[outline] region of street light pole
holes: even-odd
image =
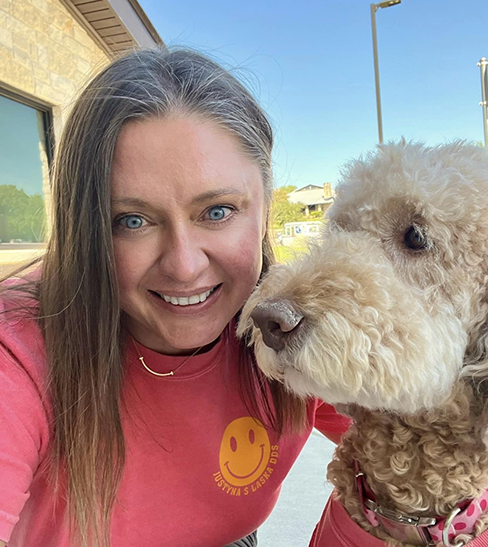
[[[479,62],[478,65],[481,71],[482,102],[480,102],[480,106],[482,106],[483,112],[484,139],[485,148],[488,148],[488,117],[487,113],[488,107],[488,73],[487,69],[488,65],[488,59],[482,57]]]
[[[374,3],[370,5],[371,11],[372,36],[373,40],[374,69],[375,73],[376,102],[377,110],[378,130],[379,144],[383,143],[383,136],[382,117],[381,106],[380,83],[379,73],[378,52],[377,42],[376,19],[376,11],[380,8],[387,8],[401,3],[401,0],[388,0],[376,4]]]

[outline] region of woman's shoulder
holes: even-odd
[[[47,456],[50,439],[51,409],[47,395],[47,378],[44,346],[41,331],[37,323],[37,312],[35,301],[29,293],[25,293],[16,286],[8,283],[0,289],[0,469],[4,491],[9,494],[2,508],[13,515],[24,504],[26,489],[36,471]]]
[[[317,399],[312,399],[309,403],[309,409],[312,410],[314,417],[313,423],[315,428],[322,432],[325,436],[337,444],[340,440],[341,436],[348,430],[351,424],[351,419],[348,417],[338,413],[334,406]]]
[[[45,350],[43,337],[38,321],[38,303],[31,285],[25,283],[18,280],[8,280],[0,286],[0,369],[4,370],[13,366],[25,370],[34,381],[43,383],[45,372]]]

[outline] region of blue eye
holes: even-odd
[[[143,221],[142,217],[141,217],[137,215],[127,215],[119,220],[119,223],[126,228],[133,230],[138,229],[142,227],[144,221]]]
[[[224,219],[229,215],[228,211],[231,211],[230,207],[218,206],[213,206],[215,207],[211,207],[208,211],[208,216],[210,220],[215,221],[220,221]]]

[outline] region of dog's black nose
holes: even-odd
[[[251,314],[251,316],[257,328],[261,329],[264,343],[269,347],[276,351],[284,349],[287,340],[291,335],[296,333],[304,317],[296,311],[291,303],[287,300],[275,300],[273,301],[264,301],[257,305]]]

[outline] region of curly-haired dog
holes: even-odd
[[[470,546],[488,546],[488,461],[488,389],[488,282],[488,156],[482,148],[458,142],[432,148],[405,142],[380,146],[377,152],[350,165],[338,190],[323,240],[304,257],[290,265],[275,265],[244,307],[239,329],[254,345],[259,366],[269,376],[283,382],[298,395],[320,397],[354,418],[354,424],[344,437],[327,472],[336,489],[327,511],[342,511],[355,530],[343,543],[324,537],[319,545],[362,545],[365,537],[386,545],[463,545],[477,537]],[[323,534],[331,533],[333,525],[323,524]]]

